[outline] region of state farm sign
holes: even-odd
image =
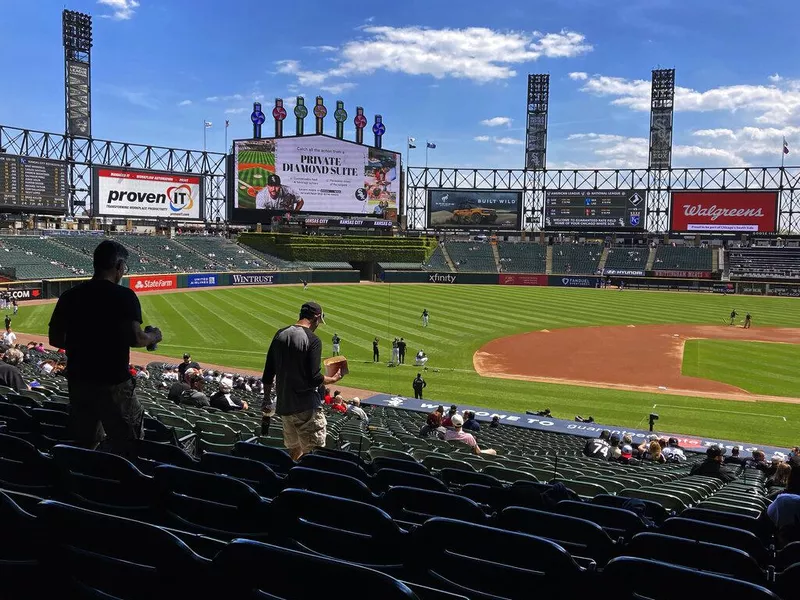
[[[775,232],[777,227],[778,191],[747,191],[739,192],[726,191],[706,192],[673,192],[671,206],[671,230],[677,232]]]
[[[129,278],[129,287],[137,292],[161,291],[171,289],[177,289],[177,275],[155,275],[153,276],[134,276]]]
[[[200,176],[122,169],[96,168],[94,174],[95,179],[94,194],[96,213],[100,215],[152,218],[201,219],[203,215],[202,180]]]

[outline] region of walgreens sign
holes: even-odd
[[[731,192],[721,191],[719,192],[673,192],[671,206],[671,230],[677,232],[775,232],[777,227],[778,205],[778,191]]]
[[[95,183],[94,187],[96,214],[112,216],[144,218],[202,219],[202,207],[201,178],[197,176],[122,169],[96,168],[95,173]]]
[[[154,276],[136,276],[130,277],[129,284],[130,288],[137,292],[161,291],[171,289],[177,289],[177,275],[156,275]]]

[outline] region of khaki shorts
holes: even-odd
[[[306,411],[282,417],[284,444],[287,449],[300,448],[303,453],[308,453],[319,447],[325,447],[327,431],[327,423],[323,408]]]

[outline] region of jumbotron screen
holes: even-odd
[[[66,213],[68,206],[68,194],[67,167],[65,162],[47,159],[0,154],[0,206],[44,213]]]
[[[381,219],[396,220],[400,201],[400,157],[398,153],[324,135],[242,140],[234,141],[231,180],[235,186],[231,193],[230,218],[236,222],[264,222],[274,215],[292,213],[351,215],[369,216]]]
[[[646,192],[642,190],[545,190],[545,201],[544,230],[583,230],[600,232],[612,230],[644,230],[645,223]]]

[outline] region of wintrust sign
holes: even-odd
[[[99,215],[122,216],[145,218],[165,218],[202,219],[202,180],[199,176],[170,174],[157,172],[96,168],[95,173],[95,201],[96,211]]]
[[[671,230],[679,232],[776,232],[778,210],[778,191],[747,191],[737,192],[721,191],[719,192],[673,192],[671,210]]]
[[[273,274],[239,274],[235,273],[231,275],[231,285],[271,285],[275,283]]]
[[[177,288],[177,275],[157,275],[155,276],[138,276],[130,277],[129,282],[129,287],[138,293],[142,292],[159,291]]]
[[[429,273],[428,278],[428,283],[445,284],[455,284],[457,280],[457,275],[453,274]]]

